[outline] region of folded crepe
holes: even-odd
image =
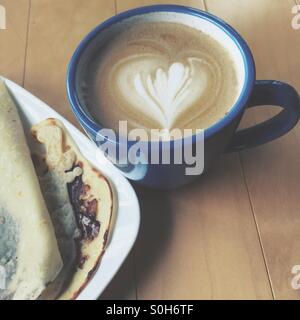
[[[50,216],[43,198],[27,144],[20,119],[14,103],[3,81],[0,78],[0,175],[1,179],[0,190],[0,300],[7,299],[36,299],[44,291],[45,287],[57,277],[62,267],[62,261]]]
[[[36,140],[44,146],[43,152],[38,152],[35,157],[35,165],[42,189],[54,226],[64,266],[58,278],[44,293],[42,298],[52,298],[59,292],[61,293],[59,299],[75,299],[91,278],[99,263],[107,244],[112,223],[112,219],[115,207],[113,202],[114,198],[112,189],[106,178],[100,173],[84,158],[61,122],[55,119],[48,119],[32,127],[31,131]]]

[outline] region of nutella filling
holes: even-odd
[[[84,184],[82,180],[82,175],[76,177],[71,183],[68,183],[68,190],[71,203],[76,216],[78,226],[81,232],[80,240],[92,241],[98,236],[100,229],[100,222],[96,218],[98,203],[96,199],[91,199],[93,200],[86,199],[87,192],[89,191],[90,187]]]

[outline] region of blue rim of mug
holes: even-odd
[[[186,6],[174,5],[155,5],[149,6],[141,7],[120,13],[108,19],[99,25],[88,34],[79,44],[72,57],[69,64],[67,74],[67,95],[73,111],[78,120],[87,132],[92,134],[96,137],[98,133],[103,127],[92,118],[85,110],[80,103],[76,88],[76,77],[77,67],[85,50],[98,34],[104,30],[119,22],[137,15],[159,12],[170,12],[181,13],[195,16],[207,20],[215,25],[228,35],[234,42],[240,51],[243,58],[245,73],[245,80],[240,94],[237,100],[225,117],[204,130],[205,139],[210,137],[228,125],[245,109],[254,85],[255,79],[255,63],[251,52],[247,44],[237,31],[221,19],[211,14],[201,10]],[[197,134],[193,135],[193,142],[195,141]],[[111,141],[115,143],[116,141]]]

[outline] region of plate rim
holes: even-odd
[[[62,121],[71,136],[82,153],[92,165],[96,166],[108,179],[117,193],[117,205],[115,223],[110,242],[104,252],[98,267],[86,286],[75,300],[97,300],[118,272],[132,250],[139,234],[141,219],[140,206],[138,197],[134,189],[130,183],[112,163],[110,163],[108,159],[102,159],[106,162],[106,166],[102,171],[99,164],[98,165],[89,159],[85,154],[80,144],[87,144],[85,148],[98,150],[97,149],[96,145],[70,122],[47,104],[37,97],[16,83],[4,77],[0,77],[4,81],[17,103],[17,108],[28,115],[20,99],[18,99],[18,93],[23,95],[41,108],[40,112],[49,113],[48,117],[55,117]],[[101,267],[106,258],[112,250],[111,245],[117,246],[117,243],[113,243],[116,232],[118,234],[118,229],[117,222],[121,219],[120,214],[125,214],[125,210],[130,211],[135,221],[130,228],[132,233],[129,239],[126,239],[127,245],[122,247],[123,256],[116,260],[118,262],[114,264],[114,270],[109,276],[105,276],[101,279]],[[114,182],[119,178],[130,197],[129,198],[131,202],[129,208],[127,202],[125,206],[120,203],[119,191],[121,187]],[[103,283],[97,286],[95,282],[99,281],[99,276]],[[79,137],[82,142],[77,142]],[[107,170],[111,170],[110,174]],[[123,211],[120,210],[124,207]],[[40,111],[34,111],[37,113]]]

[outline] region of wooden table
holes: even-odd
[[[142,210],[142,226],[135,248],[118,274],[101,298],[132,299],[168,299],[172,298],[211,299],[300,299],[300,291],[292,288],[291,281],[294,276],[291,272],[294,265],[300,265],[300,126],[279,140],[251,150],[222,156],[212,171],[194,184],[174,191],[158,192],[137,188]],[[154,0],[63,0],[0,0],[7,13],[7,30],[0,30],[0,73],[22,85],[76,124],[66,98],[65,82],[66,66],[77,44],[87,32],[102,21],[118,12],[141,5],[160,3]],[[291,10],[298,0],[185,0],[179,1],[164,1],[194,6],[218,15],[232,25],[245,37],[253,51],[256,61],[258,78],[273,78],[288,82],[300,90],[300,30],[294,30],[291,25],[292,15]],[[274,113],[270,108],[262,108],[248,112],[244,125],[260,122]]]

